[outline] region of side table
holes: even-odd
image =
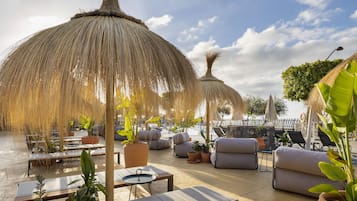
[[[259,170],[263,172],[265,171],[266,172],[271,171],[268,168],[267,162],[268,160],[268,156],[272,154],[272,150],[262,150],[261,152],[260,150],[261,155],[260,166]],[[265,160],[265,165],[263,170],[263,168],[263,160]]]
[[[148,184],[149,192],[151,195],[151,185],[152,181],[156,179],[156,176],[151,174],[143,174],[141,168],[137,169],[135,174],[128,175],[123,177],[122,179],[125,183],[130,185],[129,199],[130,201],[133,185],[134,187],[134,197],[136,197],[136,185],[141,184]]]

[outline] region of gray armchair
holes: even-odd
[[[216,168],[228,168],[249,169],[258,169],[258,160],[257,156],[258,146],[257,140],[254,138],[218,138],[215,142],[215,151],[211,155],[211,161],[212,165]]]
[[[187,152],[193,151],[192,150],[193,143],[190,140],[188,133],[179,133],[173,136],[174,150],[176,156],[181,157],[187,157]]]
[[[321,183],[330,184],[334,185],[337,189],[343,189],[343,187],[340,183],[331,181],[326,178],[321,172],[317,164],[321,161],[329,161],[326,152],[308,151],[310,150],[299,149],[288,147],[278,147],[273,153],[273,179],[272,184],[274,189],[277,189],[301,194],[314,197],[318,197],[318,194],[308,192],[308,189],[311,187]]]

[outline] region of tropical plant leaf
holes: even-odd
[[[309,192],[315,193],[330,192],[328,193],[334,192],[338,192],[336,188],[335,190],[335,187],[330,184],[319,184],[317,185],[316,185],[308,189]]]
[[[335,116],[340,117],[346,117],[349,113],[351,109],[353,93],[354,85],[354,75],[345,70],[342,70],[337,77],[333,85],[330,90],[330,96],[327,103],[326,108],[326,112]]]
[[[319,161],[319,167],[322,173],[329,179],[333,181],[345,181],[347,177],[346,173],[344,172],[342,168],[326,162],[321,161],[320,163]]]
[[[324,101],[325,105],[327,105],[328,100],[330,92],[330,88],[331,88],[330,86],[322,82],[320,82],[316,84],[318,90],[320,94]]]

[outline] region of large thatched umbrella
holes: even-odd
[[[205,75],[199,78],[202,88],[203,97],[206,102],[206,137],[208,140],[210,139],[209,132],[210,127],[209,122],[211,119],[210,111],[211,105],[216,106],[221,102],[225,101],[226,102],[233,107],[233,118],[238,119],[242,119],[243,115],[244,106],[243,104],[243,100],[238,92],[224,83],[222,80],[220,80],[212,75],[212,67],[213,63],[220,54],[216,52],[209,52],[206,54],[207,70]]]
[[[334,82],[337,76],[342,69],[346,67],[346,65],[352,60],[356,60],[357,62],[357,52],[350,57],[345,60],[339,64],[324,76],[320,81],[331,86]],[[320,112],[323,110],[324,106],[323,100],[322,100],[320,95],[316,87],[314,87],[312,91],[310,93],[308,98],[307,103],[311,107],[314,112]]]
[[[187,98],[195,97],[193,92],[200,89],[193,69],[189,61],[175,47],[159,36],[152,32],[139,20],[127,15],[121,11],[117,0],[103,0],[101,8],[92,12],[77,14],[69,22],[38,32],[15,49],[5,60],[0,71],[0,83],[1,105],[5,114],[9,114],[9,120],[14,128],[20,128],[30,120],[32,127],[48,129],[52,123],[57,123],[61,132],[70,117],[78,115],[79,111],[87,111],[82,102],[83,98],[90,103],[94,96],[105,101],[106,143],[106,186],[108,191],[107,200],[113,200],[114,164],[113,152],[114,144],[114,98],[116,90],[128,96],[135,94],[144,94],[148,89],[157,93],[164,91],[185,91]],[[85,95],[75,96],[76,92]],[[150,97],[145,97],[143,99],[149,101]],[[100,118],[102,114],[95,114]]]

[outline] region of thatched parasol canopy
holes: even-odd
[[[320,81],[331,86],[334,82],[336,78],[342,69],[346,67],[346,65],[352,60],[356,60],[357,62],[357,52],[350,57],[345,60],[339,64],[324,76]],[[314,87],[310,93],[308,98],[307,103],[311,108],[314,112],[320,113],[323,109],[325,107],[324,104],[323,100],[322,100],[320,95],[316,87]]]
[[[206,54],[207,70],[206,74],[199,79],[202,87],[202,91],[203,97],[206,102],[206,136],[209,140],[209,121],[211,120],[210,109],[212,109],[210,105],[216,108],[219,103],[224,102],[232,106],[233,110],[233,118],[238,119],[242,119],[244,110],[244,105],[243,100],[238,92],[224,83],[222,80],[220,80],[212,75],[212,66],[214,62],[219,55],[219,53],[215,52],[209,52]]]
[[[113,200],[113,173],[114,165],[113,150],[114,128],[113,124],[114,114],[114,97],[117,91],[128,96],[142,93],[142,103],[153,103],[150,97],[144,95],[152,92],[159,93],[163,91],[184,91],[190,100],[200,89],[195,73],[190,63],[181,52],[168,42],[148,29],[143,22],[125,14],[121,11],[117,0],[103,0],[101,8],[92,12],[77,14],[69,22],[38,32],[18,46],[14,51],[10,53],[2,65],[0,72],[0,80],[1,108],[13,128],[21,128],[27,124],[34,128],[49,129],[52,124],[56,123],[62,131],[70,118],[89,111],[97,118],[103,118],[104,110],[97,111],[95,102],[100,100],[105,104],[106,140],[106,186],[108,191],[107,200]]]

